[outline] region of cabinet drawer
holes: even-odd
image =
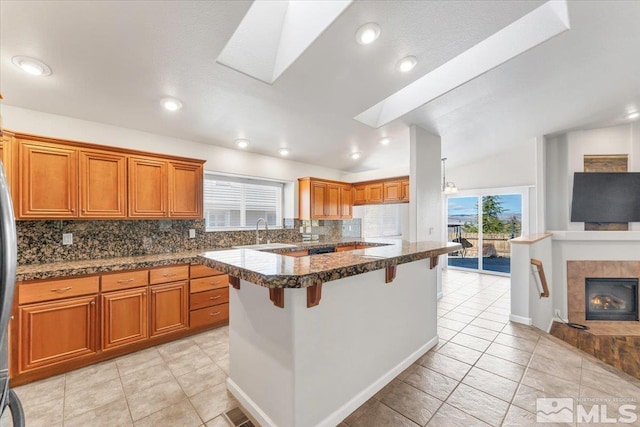
[[[191,279],[204,277],[224,274],[223,272],[203,265],[197,264],[191,264],[190,269],[190,277]]]
[[[229,298],[229,291],[228,287],[198,293],[190,295],[190,310],[196,310],[211,306],[228,302]]]
[[[351,245],[347,246],[340,246],[336,247],[336,252],[351,251],[356,249],[356,246],[354,245]]]
[[[227,287],[229,284],[229,276],[225,274],[226,275],[221,275],[215,276],[196,279],[192,279],[190,282],[190,292],[194,293]]]
[[[152,269],[150,271],[150,284],[155,284],[186,280],[189,278],[189,265],[180,265],[178,266],[171,266]]]
[[[229,313],[229,303],[218,305],[193,311],[190,312],[190,327],[192,328],[205,325],[219,323],[219,322],[228,321]]]
[[[43,301],[54,300],[84,295],[95,294],[98,292],[99,284],[99,276],[93,276],[91,277],[85,277],[30,283],[23,283],[18,286],[19,298],[19,304],[25,304]]]
[[[101,291],[106,292],[116,290],[126,289],[148,285],[149,281],[149,270],[138,270],[136,271],[129,271],[102,275],[101,280]]]

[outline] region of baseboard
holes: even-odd
[[[532,319],[530,318],[519,316],[513,314],[509,314],[509,319],[514,322],[524,324],[530,326],[532,325]]]
[[[424,354],[438,343],[438,336],[436,335],[425,344],[371,384],[315,426],[316,427],[333,427],[337,425],[390,382],[402,372],[410,366]],[[227,378],[227,388],[239,402],[242,407],[248,411],[251,416],[263,427],[276,427],[276,425],[249,396],[247,396],[237,384],[231,378]]]

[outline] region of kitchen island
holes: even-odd
[[[439,255],[460,249],[458,244],[434,242],[398,243],[364,249],[294,258],[281,254],[242,249],[207,252],[200,256],[201,263],[231,275],[229,331],[230,343],[230,370],[227,388],[262,426],[335,426],[437,343],[436,318],[436,267]]]

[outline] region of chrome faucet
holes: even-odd
[[[270,242],[268,235],[269,230],[267,221],[263,218],[259,218],[257,221],[256,226],[256,244],[260,244],[259,231],[259,227],[260,221],[263,221],[265,226],[265,237],[267,237],[267,244],[271,243]]]

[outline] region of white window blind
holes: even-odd
[[[382,204],[380,205],[365,205],[365,214],[363,220],[363,229],[364,237],[383,237],[402,236],[401,213],[399,204]]]
[[[205,173],[204,184],[204,206],[206,225],[207,230],[218,230],[231,229],[254,228],[259,218],[264,218],[270,227],[275,228],[282,226],[283,183],[230,177]]]

